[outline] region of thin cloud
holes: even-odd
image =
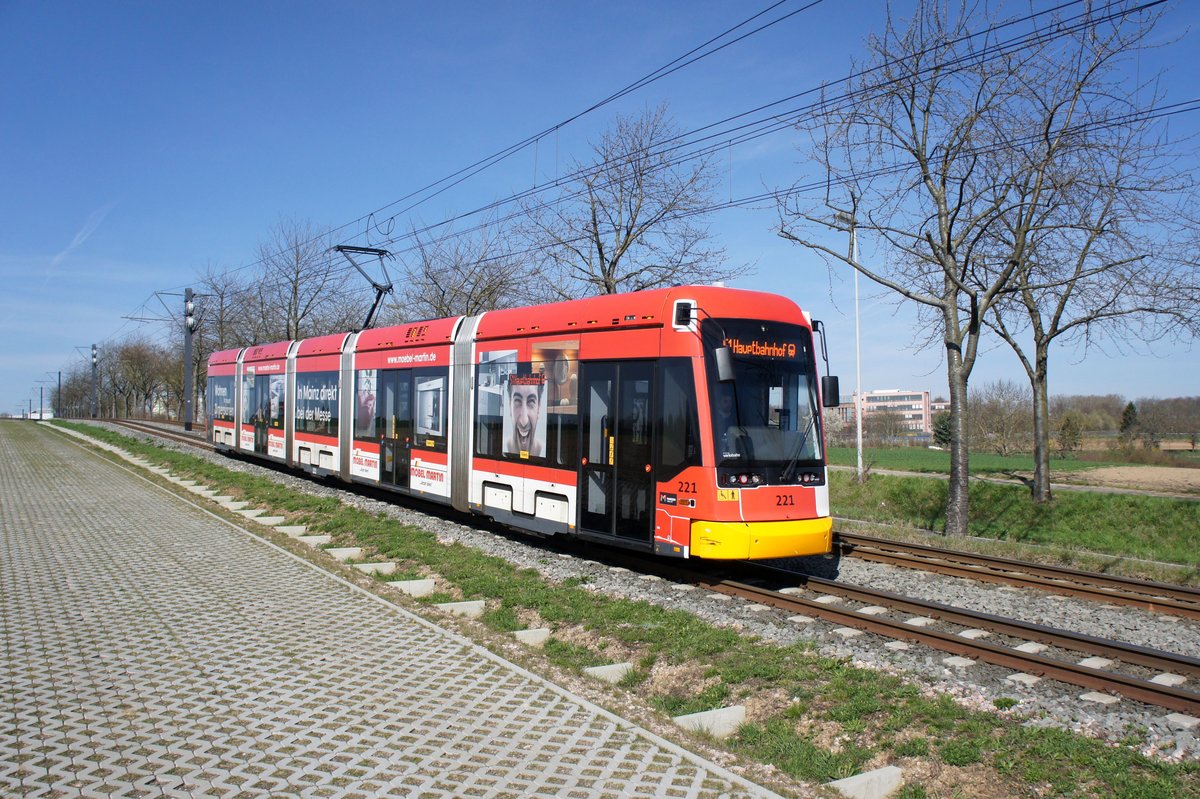
[[[48,273],[55,271],[64,260],[73,252],[85,243],[96,231],[115,204],[109,203],[92,212],[85,221],[81,229],[77,231],[72,240],[67,247],[53,257],[47,270]]]

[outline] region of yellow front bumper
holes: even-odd
[[[691,543],[690,552],[692,556],[713,559],[762,559],[824,554],[830,552],[832,537],[832,518],[763,522],[725,522],[693,521],[691,527]]]

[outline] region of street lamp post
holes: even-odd
[[[857,464],[856,469],[857,480],[861,483],[863,479],[863,424],[862,419],[865,406],[863,400],[861,378],[861,348],[859,286],[859,270],[854,267],[855,340],[856,362],[855,407]],[[834,221],[849,228],[849,254],[852,264],[858,264],[858,253],[856,231],[856,218],[853,211],[840,211],[835,212]]]

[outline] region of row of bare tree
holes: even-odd
[[[987,335],[1009,344],[1027,372],[1032,400],[1035,460],[1034,500],[1049,500],[1051,345],[1067,341],[1131,343],[1200,332],[1200,285],[1196,264],[1200,226],[1191,161],[1173,147],[1158,117],[1167,111],[1157,75],[1138,74],[1137,59],[1147,48],[1164,11],[1135,3],[1069,4],[1008,18],[988,3],[927,0],[907,19],[890,18],[885,31],[868,39],[868,58],[856,67],[851,103],[828,102],[801,126],[812,141],[811,153],[874,248],[869,262],[826,245],[813,231],[829,220],[828,198],[782,195],[780,234],[835,263],[846,264],[920,309],[929,344],[937,342],[944,352],[951,405],[951,472],[946,531],[965,535],[968,521],[969,381]]]

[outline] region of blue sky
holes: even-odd
[[[230,268],[253,262],[258,245],[281,218],[305,219],[320,227],[347,223],[577,112],[766,7],[769,2],[446,3],[159,2],[57,3],[0,1],[0,396],[0,412],[25,408],[45,374],[83,362],[75,348],[117,340],[138,330],[151,337],[172,335],[161,327],[130,322],[155,291],[182,291],[207,266]],[[883,3],[830,0],[587,116],[529,150],[417,209],[408,220],[432,222],[528,187],[574,157],[587,158],[587,142],[612,122],[613,115],[667,102],[681,129],[691,129],[846,75],[866,33],[882,24]],[[724,211],[711,227],[732,262],[752,268],[733,285],[782,292],[828,323],[833,369],[853,388],[853,306],[849,274],[829,275],[820,260],[773,235],[774,209]],[[1130,397],[1196,394],[1200,388],[1200,348],[1159,344],[1152,355],[1059,351],[1052,365],[1052,393],[1119,393]],[[863,281],[863,387],[924,389],[946,393],[940,353],[915,350],[913,317]],[[722,193],[744,196],[816,176],[797,151],[796,135],[785,132],[732,150],[725,157]],[[1190,99],[1196,79],[1195,7],[1184,3],[1168,11],[1163,37],[1179,37],[1152,57],[1169,68],[1169,99]],[[971,380],[1025,379],[1015,359],[995,340]],[[161,316],[163,307],[151,299],[144,311]]]

